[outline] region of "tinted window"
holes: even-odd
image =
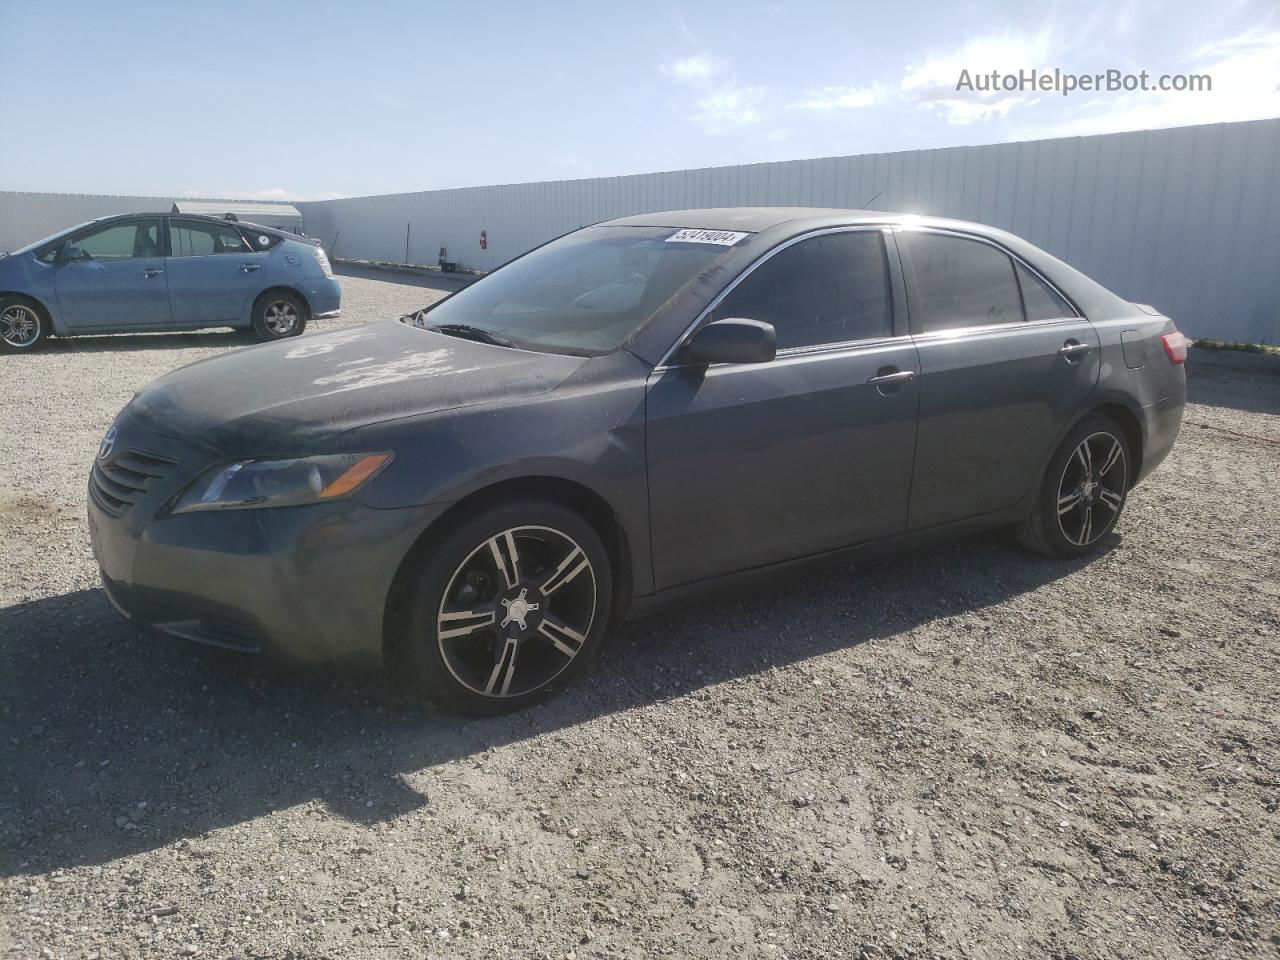
[[[224,253],[246,253],[247,249],[241,235],[235,228],[218,224],[193,221],[170,221],[171,255],[177,257],[214,255]]]
[[[906,241],[916,276],[918,303],[912,308],[918,310],[924,332],[993,324],[1022,322],[1024,316],[1011,258],[997,248],[979,241],[939,234],[906,232],[902,235]]]
[[[1027,320],[1041,320],[1075,316],[1075,311],[1057,294],[1023,266],[1017,263],[1016,269],[1022,292]]]
[[[281,241],[280,237],[266,233],[260,230],[256,230],[246,226],[241,229],[254,250],[266,250],[272,247]]]
[[[736,317],[768,322],[775,327],[779,349],[891,336],[892,324],[886,259],[882,237],[878,231],[857,231],[822,235],[802,241],[780,251],[751,272],[715,309],[710,319]]]
[[[160,252],[159,234],[160,228],[158,219],[115,223],[81,235],[71,241],[87,259],[108,260],[158,256]]]

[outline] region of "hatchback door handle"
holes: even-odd
[[[1058,350],[1058,354],[1070,360],[1087,353],[1092,349],[1092,345],[1087,343],[1082,343],[1075,341],[1068,341]]]
[[[146,268],[143,272],[144,278],[151,279],[161,276],[164,272],[160,269],[154,268]]]
[[[261,265],[257,264],[243,264],[241,267],[242,272],[248,273],[257,271],[261,269]]]

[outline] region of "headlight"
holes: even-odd
[[[376,476],[392,459],[392,453],[327,455],[285,460],[247,460],[214,468],[202,475],[183,492],[171,509],[172,513],[227,509],[289,506],[331,500],[352,494]]]

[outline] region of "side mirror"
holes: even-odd
[[[74,261],[82,260],[87,258],[83,251],[79,246],[68,243],[61,248],[56,258],[59,263],[66,263]]]
[[[771,324],[744,318],[728,318],[712,322],[700,328],[677,354],[677,362],[685,364],[742,363],[760,363],[773,361],[777,351],[775,330]]]

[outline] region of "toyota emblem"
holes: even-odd
[[[117,434],[117,429],[113,426],[107,431],[100,444],[98,455],[98,460],[105,460],[110,454],[114,446]]]

